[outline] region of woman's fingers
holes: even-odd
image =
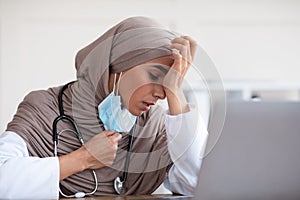
[[[105,166],[109,166],[113,164],[118,148],[118,143],[121,139],[122,135],[118,133],[113,131],[104,131],[101,133],[96,135],[84,144],[85,149],[89,152],[90,158],[86,158],[89,162],[89,168],[91,169],[95,169],[100,168]]]
[[[189,65],[192,61],[193,57],[192,53],[194,53],[194,42],[190,43],[192,42],[188,39],[191,37],[187,36],[180,36],[182,37],[178,37],[172,40],[171,49],[173,45],[173,47],[178,49],[183,56],[183,57],[188,63]]]
[[[173,69],[179,72],[181,72],[182,62],[181,64],[182,60],[182,56],[178,50],[177,49],[173,49],[172,51],[173,59],[174,57]]]
[[[173,39],[170,46],[172,49],[172,53],[174,60],[173,64],[171,68],[165,77],[163,83],[166,89],[177,91],[175,90],[180,90],[182,85],[183,80],[192,62],[192,57],[195,53],[196,47],[196,42],[188,36],[182,36]]]
[[[171,48],[177,49],[180,53],[182,55],[181,64],[181,68],[182,69],[178,70],[181,74],[183,77],[186,74],[192,62],[191,49],[190,45],[190,41],[189,40],[184,38],[184,36],[180,37],[178,37],[172,40]],[[174,60],[176,59],[175,57]]]
[[[116,144],[121,140],[122,136],[121,134],[115,132],[114,134],[108,137],[110,141],[114,144]]]
[[[189,41],[190,51],[191,57],[193,61],[195,54],[197,47],[197,43],[194,39],[189,36],[183,36],[181,37]]]
[[[108,137],[113,135],[117,132],[110,130],[106,130],[102,132],[104,135]]]
[[[190,45],[183,44],[182,45],[183,41],[179,41],[182,42],[182,43],[177,42],[177,40],[173,40],[171,46],[171,48],[176,49],[177,49],[182,56],[183,60],[183,62],[189,63],[190,61],[189,46]],[[175,39],[177,39],[176,37]]]

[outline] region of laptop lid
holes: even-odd
[[[300,102],[242,102],[232,101],[227,103],[226,116],[224,126],[216,144],[211,148],[218,133],[214,132],[214,125],[213,118],[210,124],[208,142],[206,155],[203,160],[202,166],[199,175],[199,180],[194,199],[201,200],[207,200],[211,199],[216,200],[238,200],[253,199],[258,200],[263,199],[278,200],[286,199],[284,200],[300,199]]]

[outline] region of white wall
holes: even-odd
[[[299,82],[300,62],[299,56],[300,50],[300,1],[294,0],[221,0],[194,1],[182,0],[154,0],[150,1],[132,0],[121,1],[83,0],[0,0],[0,132],[5,129],[6,125],[11,119],[16,110],[18,104],[29,91],[63,84],[75,78],[74,59],[77,50],[94,40],[110,27],[126,17],[138,15],[142,15],[154,17],[173,30],[190,35],[197,39],[199,44],[205,49],[214,61],[224,80],[261,80]]]

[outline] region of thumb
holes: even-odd
[[[102,132],[106,137],[109,137],[115,134],[117,132],[109,130],[106,130]]]

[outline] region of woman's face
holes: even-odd
[[[140,116],[144,112],[149,110],[151,106],[155,105],[158,99],[165,99],[165,93],[163,85],[162,85],[164,77],[173,63],[173,57],[169,56],[159,58],[155,59],[143,64],[134,67],[122,73],[121,80],[120,78],[119,93],[122,98],[122,103],[133,115]]]

